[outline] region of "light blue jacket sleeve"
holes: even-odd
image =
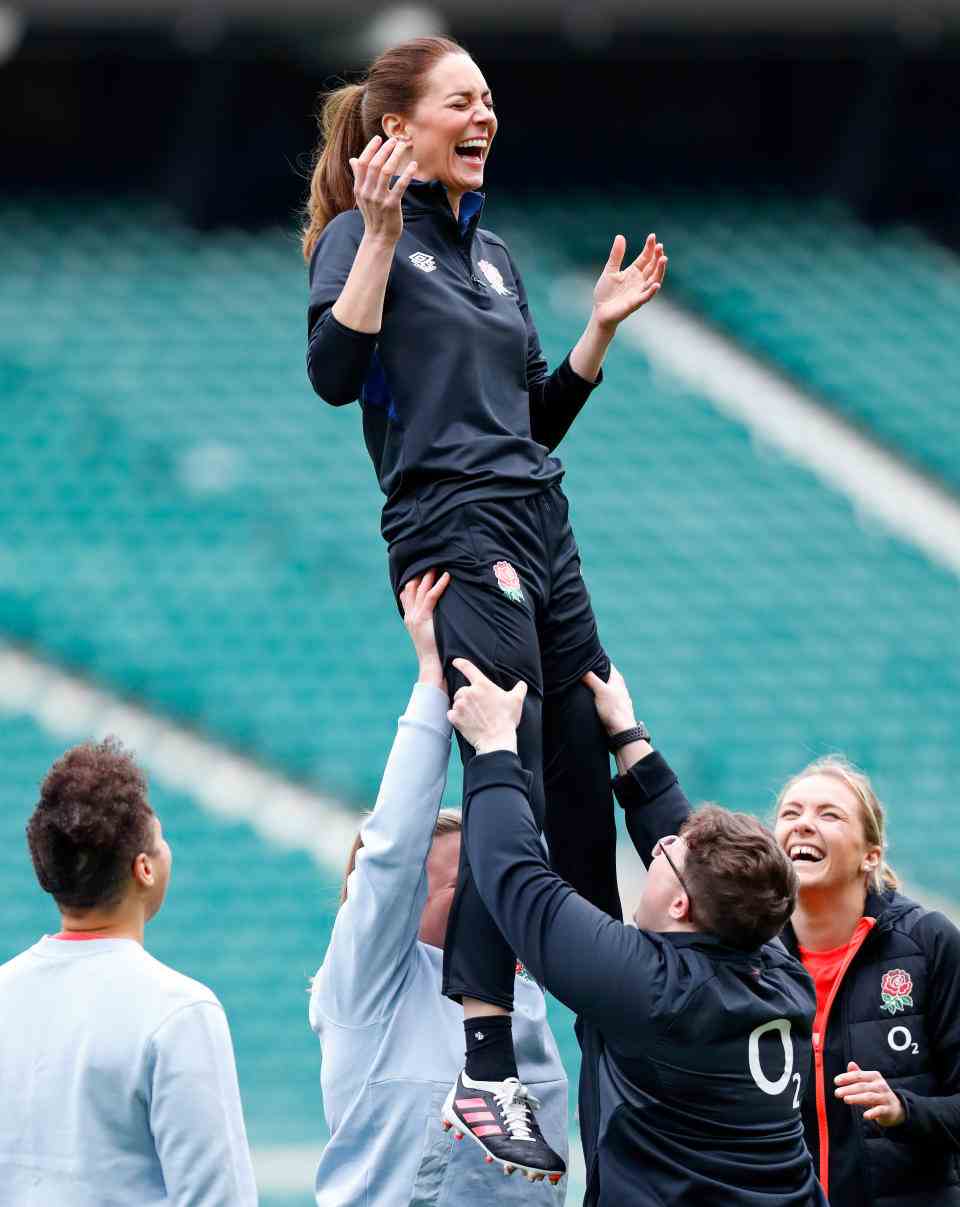
[[[414,953],[427,890],[425,866],[443,793],[449,759],[451,727],[447,719],[449,701],[445,691],[418,683],[398,726],[374,810],[361,827],[363,844],[347,884],[347,901],[340,907],[322,966],[314,982],[310,1006],[311,1024],[316,1031],[322,1016],[342,1025],[365,1026],[390,1014]]]
[[[150,1125],[171,1207],[257,1207],[257,1192],[245,1129],[233,1050],[226,1017],[220,1004],[212,999],[183,1006],[170,1016],[151,1038],[148,1055],[148,1084]]]

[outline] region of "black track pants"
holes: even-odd
[[[438,645],[451,695],[466,681],[452,665],[453,658],[466,657],[506,690],[522,677],[529,686],[518,734],[518,753],[531,778],[530,800],[538,823],[544,828],[554,868],[580,892],[618,918],[620,913],[615,870],[616,838],[608,752],[591,693],[579,680],[590,669],[607,678],[610,666],[600,642],[562,492],[558,486],[536,495],[469,504],[441,520],[432,530],[390,548],[393,589],[399,593],[405,581],[431,566],[451,572],[451,581],[434,616]],[[465,844],[461,844],[460,869],[445,940],[443,993],[457,1000],[465,996],[512,1009],[516,960],[476,892]],[[463,762],[475,752],[458,736]]]

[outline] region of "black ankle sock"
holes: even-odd
[[[474,1081],[498,1081],[518,1076],[512,1040],[512,1021],[510,1015],[489,1015],[464,1020],[466,1043],[465,1073]]]

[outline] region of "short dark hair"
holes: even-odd
[[[687,852],[682,871],[689,893],[692,919],[702,930],[711,932],[729,946],[750,951],[778,935],[794,910],[797,894],[796,871],[770,831],[753,816],[708,804],[694,811],[681,830]]]
[[[155,813],[148,802],[146,777],[117,739],[109,737],[98,743],[85,743],[68,750],[54,763],[41,784],[40,799],[25,829],[38,884],[64,909],[79,910],[112,905],[119,901],[136,854],[153,851],[151,823]]]

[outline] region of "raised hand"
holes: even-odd
[[[656,236],[651,233],[647,238],[642,251],[632,263],[622,268],[623,261],[626,251],[626,239],[619,234],[615,237],[608,260],[595,286],[593,297],[593,317],[601,328],[612,329],[656,295],[664,280],[668,259],[661,244],[656,241]]]
[[[442,666],[437,649],[433,617],[436,604],[450,582],[450,575],[445,571],[438,579],[436,570],[432,569],[422,576],[415,577],[406,583],[400,594],[405,626],[411,638],[418,658],[419,668],[419,682],[427,683],[445,690]]]
[[[837,1097],[854,1107],[864,1108],[864,1118],[875,1122],[882,1127],[892,1127],[902,1123],[906,1116],[903,1104],[879,1072],[863,1070],[852,1060],[847,1066],[847,1072],[837,1075],[835,1079]]]
[[[527,690],[526,684],[520,679],[509,693],[497,686],[466,658],[453,659],[453,664],[469,682],[456,691],[448,719],[479,754],[500,750],[517,751],[516,729],[519,723]]]
[[[349,161],[354,177],[354,197],[363,217],[366,235],[395,245],[402,233],[403,225],[401,205],[402,198],[417,169],[417,162],[412,160],[401,170],[400,165],[409,148],[407,143],[396,138],[384,140],[375,135],[358,158],[351,157]],[[391,188],[390,181],[396,174],[397,178]]]

